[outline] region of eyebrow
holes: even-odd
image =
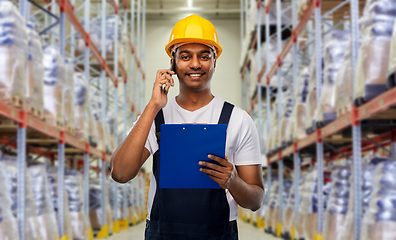
[[[211,54],[212,52],[209,50],[203,50],[199,52],[200,54],[205,53]],[[179,54],[185,53],[190,54],[191,54],[191,51],[187,50],[182,50],[184,51],[180,51]]]

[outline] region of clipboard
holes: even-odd
[[[209,154],[225,158],[226,138],[227,124],[161,124],[160,148],[159,179],[159,188],[186,189],[184,188],[207,189],[220,189],[220,186],[206,174],[199,170],[202,166],[197,163],[200,161],[205,161],[217,163],[206,156]]]

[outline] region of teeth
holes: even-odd
[[[201,74],[190,74],[191,77],[197,77],[201,76]]]

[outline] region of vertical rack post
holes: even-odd
[[[282,32],[281,17],[282,11],[281,4],[281,0],[276,0],[276,7],[277,15],[276,13],[277,21],[277,47],[278,57],[277,61],[278,67],[277,73],[278,89],[278,98],[277,96],[278,106],[277,112],[278,118],[278,122],[281,123],[282,103],[282,94],[282,79],[281,64],[279,56],[282,50]],[[283,214],[283,160],[281,156],[278,160],[279,169],[278,167],[279,173],[279,221],[277,224],[277,236],[280,237],[281,231],[281,226]],[[276,145],[276,148],[281,147]]]
[[[321,137],[321,130],[317,128],[316,133],[316,140],[317,162],[317,169],[318,173],[317,176],[317,180],[318,188],[317,186],[318,196],[318,224],[317,235],[321,235],[323,231],[324,217],[324,207],[323,190],[324,170],[323,147],[323,143]],[[322,43],[321,20],[321,6],[319,0],[315,0],[315,47],[316,61],[315,65],[316,69],[316,100],[317,104],[319,104],[322,85]]]
[[[140,50],[141,36],[141,0],[137,0],[137,33],[136,48],[136,52],[138,59],[140,59],[141,49]],[[142,109],[141,108],[141,73],[139,69],[137,69],[137,112],[140,113],[141,113]],[[138,62],[138,67],[140,67],[139,64]]]
[[[283,194],[284,188],[283,169],[283,160],[281,157],[278,162],[278,169],[279,187],[279,222],[276,223],[276,235],[279,237],[281,237],[282,228],[283,212],[283,205],[284,201]]]
[[[244,32],[244,3],[243,5],[244,0],[240,0],[240,46],[242,50],[243,46]],[[241,75],[241,103],[242,109],[247,109],[244,105],[244,77],[245,76]],[[242,65],[242,69],[243,67],[245,65]]]
[[[25,195],[26,163],[25,161],[26,157],[26,122],[18,123],[17,138],[17,170],[18,168],[17,177],[17,218],[19,238],[21,240],[25,240]],[[26,112],[22,112],[22,114],[26,116]]]
[[[119,17],[118,12],[119,14],[118,5],[118,0],[115,0],[116,3],[115,16],[114,41],[113,43],[114,45],[114,57],[113,61],[114,67],[114,74],[116,78],[116,80],[114,84],[114,90],[113,94],[114,100],[114,105],[115,123],[114,134],[116,145],[118,145],[118,101],[119,103],[118,94],[118,83],[119,73],[118,68],[119,70],[118,59],[118,40],[119,28],[118,30]],[[114,197],[113,206],[114,211],[113,213],[116,225],[117,224],[119,224],[119,221],[122,217],[118,215],[122,213],[119,210],[120,208],[118,200],[118,194],[119,188],[118,190],[118,185],[114,180],[112,185]],[[118,228],[115,229],[118,230]]]
[[[354,184],[353,188],[354,194],[354,239],[358,240],[360,237],[362,218],[362,206],[361,195],[362,197],[361,178],[362,173],[361,164],[361,127],[360,122],[356,120],[357,114],[358,112],[353,105],[352,108],[352,118],[353,156],[353,180]],[[352,94],[356,86],[355,85],[355,73],[356,69],[358,52],[359,48],[359,18],[359,0],[351,0],[350,5],[351,9],[351,27],[352,49]]]
[[[133,123],[135,119],[135,108],[134,110],[135,102],[135,90],[136,92],[135,85],[135,60],[133,56],[131,56],[131,70],[130,68],[131,74],[130,72],[131,80],[130,78],[131,84],[131,97],[133,106],[132,107],[131,118],[131,122]],[[130,37],[131,41],[135,46],[135,0],[131,0],[131,8],[130,33],[131,34]],[[131,49],[132,53],[132,54],[136,54],[136,48],[135,50]]]
[[[65,189],[65,174],[64,170],[65,160],[65,132],[61,130],[60,135],[60,139],[58,149],[58,213],[59,233],[61,238],[65,236],[64,222],[65,218]],[[61,5],[60,7],[59,30],[59,46],[61,55],[64,60],[65,56],[65,7]]]
[[[124,140],[127,136],[127,103],[128,105],[127,98],[127,92],[128,84],[127,79],[128,81],[127,75],[124,80],[123,95],[123,138]],[[128,214],[127,207],[128,209],[127,202],[127,197],[126,199],[127,193],[127,184],[124,184],[123,187],[124,204],[123,205],[124,224],[129,224]],[[123,19],[124,19],[123,26],[123,34],[126,34],[127,30],[127,25],[128,21],[127,14],[127,8],[128,7],[124,6]]]
[[[145,46],[146,48],[146,0],[141,0],[143,1],[142,18],[142,36],[141,49],[140,47],[141,52],[141,56],[138,57],[141,59],[141,68],[144,72],[145,71],[146,61]],[[142,104],[143,104],[141,109],[143,111],[146,100],[145,95],[146,97],[146,90],[145,92],[146,86],[145,77],[142,73]]]
[[[269,58],[270,56],[269,47],[270,41],[269,10],[267,3],[268,4],[269,0],[266,1],[265,16],[265,34],[266,38],[265,42],[266,50],[265,48],[266,54],[266,75],[265,73],[266,79],[266,107],[267,123],[266,125],[267,129],[266,134],[267,132],[266,140],[268,142],[271,125],[271,99],[270,101],[271,95],[270,80],[267,74],[268,74],[269,70],[270,62]],[[267,173],[267,177],[268,187],[267,194],[269,198],[269,196],[272,183],[272,175],[271,177],[272,172],[271,165],[270,161],[268,162]],[[268,153],[270,149],[266,149],[267,153]]]
[[[391,150],[391,155],[392,159],[394,159],[395,161],[396,157],[396,129],[392,129]]]
[[[103,126],[104,130],[106,127],[106,84],[107,80],[106,73],[106,0],[102,0],[101,23],[101,55],[103,60],[102,64],[101,79],[101,99],[102,97],[101,106],[101,119]]]
[[[249,79],[250,71],[248,67],[246,67],[245,72],[245,97],[246,105],[246,109],[248,112],[250,108],[249,95],[250,83]]]
[[[261,1],[257,1],[257,24],[256,28],[257,36],[257,53],[256,51],[257,57],[257,72],[252,74],[255,74],[257,81],[257,87],[258,107],[258,130],[259,134],[260,154],[263,151],[261,143],[262,143],[262,94],[261,79],[259,76],[259,74],[261,70],[262,65],[261,60]]]
[[[90,223],[89,212],[89,145],[87,142],[86,147],[86,149],[84,153],[84,211],[86,218],[87,222]],[[90,227],[90,224],[89,225]]]
[[[102,231],[104,228],[104,238],[108,236],[109,233],[108,232],[109,226],[108,226],[106,209],[106,198],[107,194],[106,183],[106,166],[105,153],[104,155],[101,162],[101,190],[102,188],[101,195],[101,223],[103,223],[102,227]]]

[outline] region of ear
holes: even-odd
[[[216,68],[216,59],[214,59],[214,68]]]

